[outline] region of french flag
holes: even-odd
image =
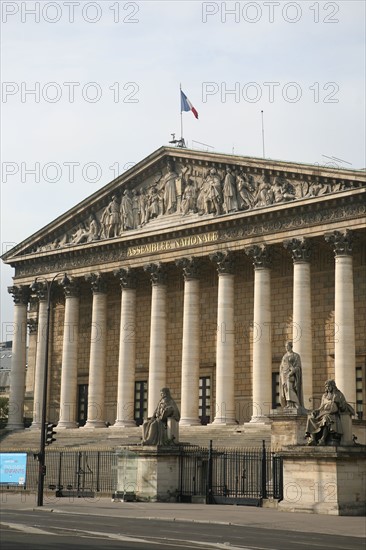
[[[181,111],[192,111],[192,112],[196,119],[198,119],[198,113],[197,111],[187,97],[182,90],[180,90],[181,94]]]

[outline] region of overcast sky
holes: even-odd
[[[214,151],[262,157],[261,109],[265,120],[265,154],[267,158],[322,164],[329,162],[327,156],[340,158],[339,167],[365,168],[365,5],[364,1],[234,2],[167,1],[80,1],[1,2],[2,42],[1,157],[1,230],[2,252],[21,241],[106,184],[123,171],[169,141],[172,133],[180,134],[179,84],[199,113],[199,121],[189,112],[183,114],[184,134],[189,147],[201,147],[197,142],[210,145]],[[2,265],[1,300],[2,340],[11,339],[9,328],[13,314],[12,298],[5,289],[12,284],[12,268]]]

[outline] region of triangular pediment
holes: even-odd
[[[256,212],[283,204],[317,198],[333,193],[348,191],[365,185],[364,172],[332,169],[321,169],[315,166],[222,154],[167,147],[162,147],[120,176],[30,237],[6,253],[2,258],[7,263],[17,263],[35,255],[40,256],[56,252],[64,252],[97,243],[101,245],[120,239],[140,237],[153,230],[181,228],[191,221],[239,215],[248,212]]]

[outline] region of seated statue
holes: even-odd
[[[175,401],[172,399],[169,388],[162,388],[160,393],[161,397],[152,417],[145,421],[142,427],[143,432],[142,445],[168,445],[174,442],[170,440],[167,428],[168,419],[171,419],[176,422],[179,422],[180,418],[180,413]]]
[[[342,392],[338,389],[334,380],[327,380],[325,383],[325,392],[322,397],[320,407],[312,412],[308,417],[305,434],[309,439],[308,445],[326,445],[331,437],[339,441],[343,434],[341,419],[341,413],[347,413],[354,416],[355,412],[351,405],[348,404]]]

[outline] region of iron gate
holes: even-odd
[[[179,497],[181,501],[189,502],[200,497],[205,500],[207,504],[235,504],[260,506],[264,498],[271,498],[282,500],[283,496],[283,486],[282,459],[271,451],[266,449],[264,440],[262,448],[244,449],[233,449],[219,448],[213,449],[211,440],[209,448],[187,446],[182,448],[180,458],[180,478]]]

